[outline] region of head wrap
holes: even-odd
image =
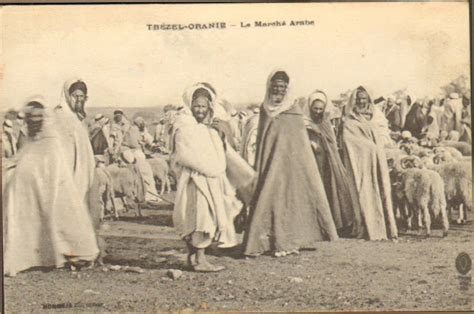
[[[95,120],[96,121],[98,121],[104,118],[103,114],[98,113],[97,115],[96,113]]]
[[[143,127],[145,126],[145,122],[143,118],[139,116],[135,118],[134,121],[133,121],[135,125],[139,127]]]
[[[371,99],[371,94],[367,88],[363,86],[358,86],[352,93],[346,106],[344,110],[344,115],[346,116],[354,112],[356,101],[357,93],[361,92],[365,92],[367,94],[368,98],[368,103],[366,107],[366,111],[364,115],[365,116],[370,119],[370,118],[366,116],[372,116],[374,111],[372,97]]]
[[[23,111],[20,111],[17,115],[17,119],[24,119],[25,117],[25,115]]]
[[[79,80],[78,80],[72,84],[71,85],[68,90],[69,94],[72,94],[75,90],[79,90],[83,91],[87,96],[87,86],[83,81]]]
[[[327,96],[323,91],[319,90],[315,90],[308,98],[308,105],[311,109],[311,107],[314,102],[314,101],[319,100],[323,102],[326,106],[328,104],[328,100]]]
[[[63,88],[61,92],[60,101],[58,108],[69,108],[69,110],[65,110],[65,112],[76,114],[79,119],[79,120],[83,120],[86,116],[86,114],[84,110],[83,110],[79,112],[75,112],[72,107],[72,101],[70,93],[70,91],[74,84],[77,83],[81,82],[85,85],[82,80],[77,78],[74,78],[69,80],[64,83]],[[76,86],[81,86],[77,84],[76,84]],[[74,90],[79,88],[75,88]]]
[[[190,108],[193,100],[200,96],[203,96],[209,99],[209,102],[212,110],[214,99],[215,101],[216,95],[215,90],[209,83],[201,82],[202,83],[197,83],[187,88],[184,94],[183,93],[183,98],[184,104]]]
[[[219,110],[224,108],[217,108],[215,107],[216,93],[214,88],[211,84],[204,82],[200,82],[191,86],[186,89],[183,95],[183,100],[185,105],[190,109],[192,105],[193,100],[200,96],[203,96],[209,99],[209,104],[210,114],[209,112],[211,118],[215,116],[216,110],[217,109],[218,113],[220,114]],[[188,112],[190,111],[185,111]]]
[[[286,72],[282,70],[277,70],[273,76],[272,74],[271,81],[281,80],[289,84],[290,79]]]
[[[304,111],[307,117],[311,119],[311,111],[313,104],[316,100],[318,100],[324,103],[324,111],[326,111],[327,103],[328,105],[328,100],[327,96],[323,91],[319,90],[315,90],[314,92],[310,94],[308,98],[306,103],[303,105]]]
[[[291,108],[294,104],[294,103],[290,96],[290,91],[291,91],[289,83],[289,75],[284,70],[278,69],[271,72],[267,79],[266,92],[264,100],[262,105],[266,112],[270,117],[274,117],[282,112],[287,110]],[[274,81],[279,79],[285,81],[288,85],[285,96],[282,101],[278,104],[273,104],[271,100],[271,83]]]
[[[200,97],[204,97],[208,99],[210,101],[212,101],[212,97],[210,91],[203,87],[199,87],[201,88],[196,89],[193,94],[192,97],[192,101]]]
[[[113,114],[113,115],[122,114],[123,116],[123,111],[120,109],[118,109],[114,111]]]
[[[402,131],[401,135],[403,139],[410,139],[412,136],[410,131],[404,130],[406,131]]]

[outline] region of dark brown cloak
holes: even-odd
[[[327,115],[326,114],[321,123],[315,123],[312,121],[307,121],[307,128],[310,141],[317,145],[312,145],[313,150],[326,192],[334,221],[337,229],[348,227],[353,225],[354,217],[354,212],[360,212],[359,203],[357,192],[354,187],[349,184],[350,181],[339,154],[336,142],[336,136]]]
[[[244,239],[244,255],[256,255],[269,251],[290,251],[302,248],[314,248],[317,241],[338,239],[337,233],[317,165],[316,166],[304,123],[303,114],[297,105],[271,118],[262,105],[257,138],[256,167],[258,178],[254,196],[250,208],[250,223]]]

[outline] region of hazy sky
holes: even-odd
[[[468,2],[452,3],[396,3],[266,4],[180,5],[76,6],[13,7],[3,8],[2,19],[3,57],[2,106],[18,108],[31,95],[42,94],[54,105],[58,104],[62,83],[70,77],[78,76],[84,79],[90,88],[88,106],[151,106],[180,103],[184,89],[196,81],[207,81],[214,85],[220,95],[232,103],[259,102],[263,98],[267,75],[275,67],[287,69],[291,77],[292,89],[295,96],[306,96],[316,88],[325,90],[331,98],[337,98],[339,93],[365,83],[379,96],[407,86],[417,96],[438,94],[439,87],[461,74],[469,74],[469,33]],[[224,22],[237,25],[244,22],[285,20],[287,23],[292,20],[315,20],[315,26],[259,28],[228,28],[223,30],[149,31],[146,24]]]

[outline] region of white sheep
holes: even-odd
[[[401,209],[402,215],[406,223],[409,230],[412,228],[412,220],[415,216],[418,220],[418,226],[422,228],[422,217],[424,222],[426,232],[426,236],[430,236],[431,232],[431,216],[435,219],[441,218],[443,229],[443,236],[447,236],[449,228],[449,223],[446,211],[446,200],[444,196],[444,185],[441,177],[437,172],[426,169],[411,168],[413,169],[405,169],[399,172],[397,182],[394,184],[398,203]]]
[[[472,165],[470,161],[465,161],[461,162],[452,162],[430,166],[429,168],[439,173],[444,183],[444,190],[450,216],[453,208],[459,208],[459,216],[457,222],[460,223],[467,221],[467,210],[472,210]]]

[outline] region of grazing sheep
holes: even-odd
[[[103,259],[106,254],[106,244],[104,239],[99,233],[104,217],[105,211],[111,204],[115,218],[118,218],[118,214],[114,199],[114,192],[112,179],[102,166],[98,168],[95,168],[94,179],[89,194],[89,206],[90,214],[96,235],[98,248],[99,248],[99,255],[96,260],[98,264],[103,265]]]
[[[444,183],[444,191],[450,215],[453,208],[459,208],[459,217],[457,221],[459,223],[464,223],[467,219],[467,210],[472,210],[472,166],[471,162],[453,162],[431,166],[429,168],[439,173]]]
[[[126,167],[120,167],[116,164],[112,164],[103,169],[111,176],[113,184],[115,196],[118,196],[122,201],[127,212],[131,208],[136,208],[138,216],[142,216],[141,211],[140,204],[145,201],[144,185],[143,180],[135,164],[132,164]]]
[[[105,216],[105,212],[111,205],[115,218],[118,218],[118,214],[117,209],[115,205],[114,198],[114,189],[113,185],[112,178],[105,170],[105,168],[95,168],[94,179],[89,194],[91,215],[98,215],[99,222],[102,222]]]
[[[417,216],[418,222],[418,226],[422,228],[422,216],[424,223],[426,232],[426,236],[430,236],[431,232],[431,216],[435,219],[441,218],[443,229],[443,236],[447,236],[449,225],[446,209],[446,201],[444,195],[444,187],[443,182],[439,174],[434,171],[426,169],[418,169],[414,168],[404,170],[399,173],[395,188],[397,200],[401,209],[402,215],[405,220],[409,231],[412,227],[412,219]]]
[[[161,195],[165,193],[163,192],[168,192],[168,194],[171,190],[171,186],[169,178],[169,173],[170,169],[168,163],[165,159],[158,157],[153,157],[155,158],[147,159],[152,169],[154,178],[160,180],[161,184],[160,196]]]

